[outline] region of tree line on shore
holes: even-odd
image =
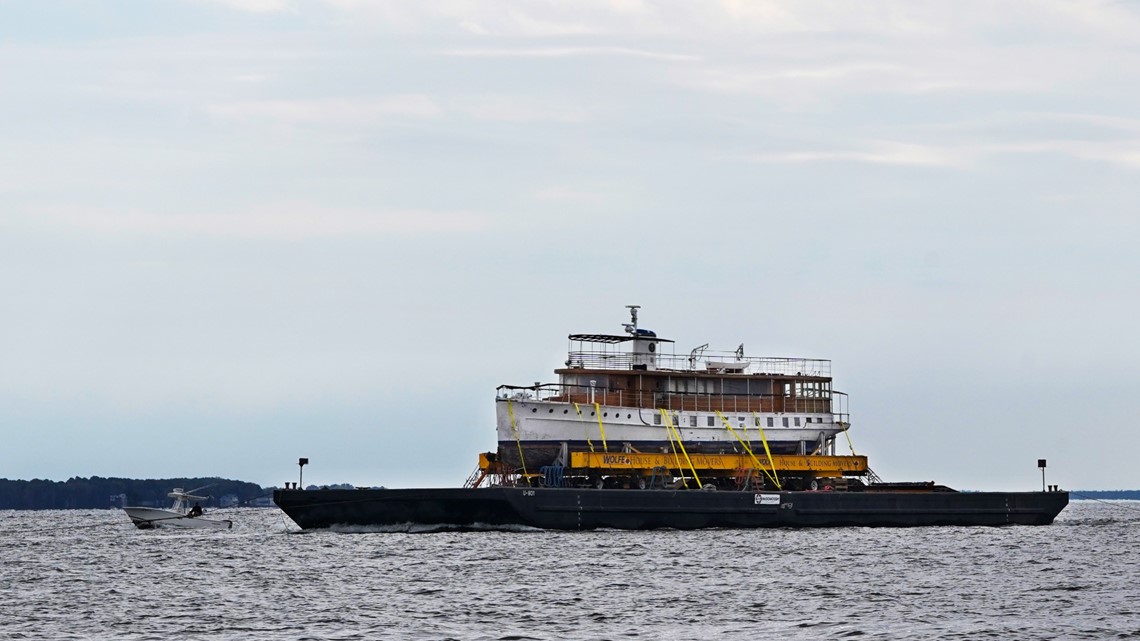
[[[219,478],[186,478],[150,479],[105,478],[95,476],[88,478],[74,477],[62,482],[41,479],[25,480],[0,479],[0,509],[30,510],[43,509],[96,509],[118,507],[128,505],[168,507],[172,500],[166,495],[177,487],[185,491],[196,490],[198,494],[210,497],[202,505],[219,507],[221,497],[227,497],[238,505],[249,505],[258,499],[270,495],[273,488],[263,488],[255,483]]]
[[[1117,500],[1140,500],[1140,490],[1074,490],[1070,492],[1070,497],[1077,500],[1084,499]]]

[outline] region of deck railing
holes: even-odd
[[[793,376],[831,377],[831,361],[826,359],[763,357],[737,357],[734,352],[704,352],[698,357],[669,354],[656,354],[656,369],[691,372],[742,371],[748,374],[771,374]],[[628,370],[633,369],[635,356],[629,352],[593,351],[570,351],[566,363],[567,367],[574,369]],[[648,356],[637,356],[640,363]]]
[[[847,422],[846,393],[832,392],[825,396],[815,397],[797,397],[767,394],[704,394],[668,392],[614,390],[585,386],[550,383],[524,387],[502,385],[497,390],[500,398],[529,399],[590,405],[597,403],[601,405],[656,410],[695,412],[750,413],[754,412],[781,413],[832,413],[837,421]]]

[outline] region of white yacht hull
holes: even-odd
[[[657,412],[645,409],[601,406],[603,416],[601,426],[593,406],[575,408],[573,404],[533,401],[508,402],[500,401],[497,405],[497,434],[500,441],[513,441],[517,439],[524,442],[547,441],[607,441],[611,443],[669,443],[669,432],[663,424],[655,424]],[[711,412],[675,412],[675,426],[686,446],[693,444],[721,445],[730,449],[741,439],[751,442],[761,442],[761,430],[755,423],[760,418],[765,439],[771,444],[827,441],[843,431],[829,414],[801,414],[787,417],[791,426],[782,427],[786,415],[732,413],[725,416],[735,433],[725,428],[724,419]],[[769,416],[779,426],[767,427]]]

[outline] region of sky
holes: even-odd
[[[297,458],[308,457],[304,482],[404,487],[460,485],[495,441],[494,387],[554,380],[572,332],[620,332],[627,304],[641,304],[640,323],[687,350],[704,343],[730,351],[743,342],[749,355],[831,358],[836,389],[849,393],[854,449],[887,481],[933,480],[963,489],[1030,490],[1042,486],[1036,459],[1048,459],[1048,481],[1070,489],[1138,488],[1140,345],[1140,3],[1123,1],[877,2],[444,0],[428,3],[375,0],[0,0],[0,478],[221,476],[271,485],[297,480]]]

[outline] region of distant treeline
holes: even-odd
[[[211,496],[209,500],[202,502],[204,507],[222,505],[221,498],[240,505],[248,504],[269,494],[271,490],[249,482],[217,478],[173,478],[169,479],[83,478],[76,477],[63,482],[37,479],[31,480],[16,480],[0,479],[0,509],[84,509],[118,507],[125,505],[169,507],[173,500],[166,496],[175,488],[181,488],[185,491],[200,489],[195,494]]]
[[[1070,492],[1070,497],[1075,500],[1086,499],[1098,499],[1102,500],[1109,499],[1121,499],[1140,500],[1140,490],[1074,490]]]

